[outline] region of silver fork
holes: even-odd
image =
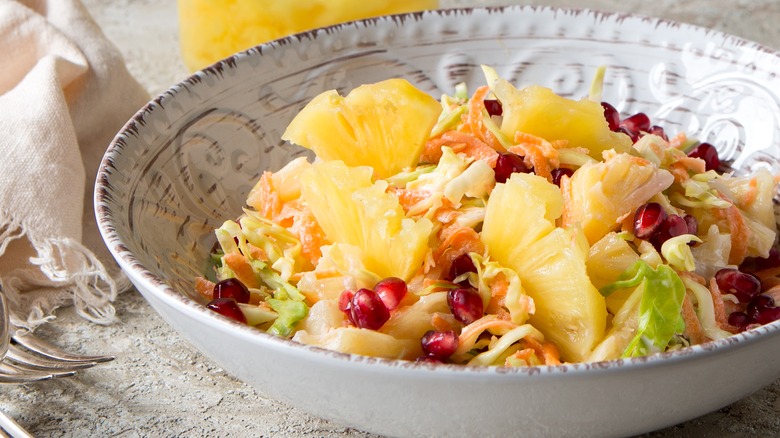
[[[66,352],[51,344],[28,333],[24,335],[16,335],[17,328],[11,324],[5,295],[0,291],[0,384],[16,384],[27,383],[61,377],[73,376],[79,370],[89,368],[103,362],[111,361],[116,357],[109,355],[77,355]],[[3,432],[12,437],[25,438],[32,436],[28,433],[11,418],[0,412],[0,437]]]

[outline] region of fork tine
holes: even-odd
[[[23,383],[50,379],[60,377],[69,377],[75,375],[76,371],[64,371],[60,372],[42,371],[28,370],[13,364],[4,362],[0,366],[0,382],[9,383]]]
[[[66,352],[55,346],[28,333],[22,336],[14,336],[13,341],[23,346],[29,350],[52,359],[57,360],[71,362],[93,362],[100,363],[114,360],[116,356],[110,355],[78,355]]]
[[[88,362],[56,361],[48,359],[42,356],[33,355],[22,350],[12,344],[7,352],[6,359],[23,368],[32,370],[55,371],[68,371],[89,368],[98,364],[96,362]]]

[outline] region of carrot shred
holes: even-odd
[[[452,324],[438,313],[433,313],[431,317],[431,324],[435,330],[440,331],[448,331],[453,330]]]
[[[439,161],[442,155],[441,148],[445,146],[450,147],[454,152],[463,154],[476,160],[485,160],[493,169],[498,158],[498,152],[487,143],[472,133],[452,130],[444,133],[440,136],[427,141],[420,159],[421,162],[426,162],[435,163]]]
[[[231,270],[234,273],[236,278],[250,288],[258,288],[260,285],[251,266],[244,255],[237,251],[226,253],[223,257],[223,261]]]
[[[563,208],[561,218],[561,227],[567,228],[575,224],[575,216],[572,210],[574,203],[573,199],[572,186],[570,177],[566,175],[562,175],[560,182],[560,188],[563,199]]]
[[[714,307],[715,318],[719,328],[734,333],[738,333],[739,328],[735,327],[728,323],[728,319],[721,293],[716,281],[713,277],[709,283],[709,287],[708,289],[711,295]]]
[[[544,364],[549,365],[558,365],[561,363],[558,349],[553,343],[547,342],[540,342],[531,337],[527,337],[522,340],[525,343],[535,351],[538,357],[543,359]]]
[[[467,123],[472,134],[481,140],[496,151],[503,151],[504,149],[496,137],[484,126],[483,119],[485,110],[484,100],[490,92],[489,86],[479,86],[470,99],[467,117]]]
[[[205,298],[209,300],[213,299],[213,291],[215,284],[209,280],[203,277],[196,277],[195,282],[195,288],[196,292]]]
[[[757,178],[751,178],[748,185],[748,190],[745,196],[743,203],[741,204],[744,209],[752,205],[756,200],[758,196],[758,183]]]
[[[440,245],[433,251],[433,258],[437,266],[442,266],[443,272],[447,272],[453,261],[461,255],[471,252],[476,252],[480,254],[484,253],[484,244],[475,230],[469,227],[454,226],[443,229],[441,233],[448,232],[442,238]]]
[[[693,344],[699,344],[705,342],[706,338],[697,315],[696,315],[694,307],[688,294],[686,293],[683,301],[682,314],[685,324],[685,334],[691,342]]]
[[[732,205],[730,207],[722,209],[713,209],[713,215],[728,226],[731,237],[731,250],[729,256],[729,264],[738,265],[743,262],[747,254],[750,232],[741,213],[736,206]]]
[[[558,152],[549,141],[537,136],[530,134],[521,132],[517,132],[514,137],[516,145],[509,148],[509,151],[525,157],[526,165],[533,167],[536,174],[552,181],[551,169],[559,167]]]
[[[675,149],[680,149],[687,141],[687,135],[683,132],[679,132],[669,140],[669,146]]]
[[[252,207],[266,218],[273,219],[281,213],[283,204],[276,191],[273,185],[271,172],[267,171],[262,174],[260,179],[250,192],[246,204]]]

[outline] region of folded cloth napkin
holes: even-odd
[[[52,318],[52,312],[59,306],[74,304],[79,314],[96,323],[108,323],[116,319],[112,302],[129,284],[110,256],[99,235],[93,212],[92,195],[96,173],[101,158],[113,136],[148,99],[146,91],[131,77],[117,49],[108,41],[79,0],[0,0],[0,58],[4,67],[0,70],[0,233],[0,283],[11,304],[13,323],[31,330]]]

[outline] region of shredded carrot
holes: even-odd
[[[537,353],[537,357],[543,358],[546,365],[558,365],[561,363],[558,349],[553,343],[547,342],[540,342],[529,336],[522,340]]]
[[[494,315],[486,315],[463,328],[459,337],[459,345],[456,354],[462,354],[472,349],[481,333],[487,330],[494,334],[503,334],[518,326],[507,320],[499,319]]]
[[[687,141],[687,135],[683,132],[679,132],[669,140],[669,144],[671,148],[678,149],[680,149]]]
[[[514,139],[516,145],[509,148],[509,151],[525,157],[526,165],[533,167],[536,174],[552,181],[551,171],[552,167],[558,167],[559,163],[558,158],[558,151],[554,148],[550,142],[540,137],[521,132],[516,132]]]
[[[261,248],[255,246],[250,243],[246,243],[249,249],[249,254],[252,259],[256,260],[267,261],[268,257],[265,251]]]
[[[758,183],[757,178],[751,178],[748,187],[748,191],[745,196],[742,206],[744,208],[751,206],[756,200],[758,196]]]
[[[676,159],[675,163],[679,163],[694,174],[705,173],[706,171],[706,165],[705,161],[699,158],[692,157],[686,156],[681,156]]]
[[[575,221],[574,213],[571,208],[574,206],[571,181],[570,176],[563,175],[560,180],[560,187],[563,199],[563,208],[561,218],[561,227],[567,228],[573,225]]]
[[[525,348],[527,349],[522,349],[515,352],[510,357],[524,361],[525,363],[529,365],[533,363],[533,359],[536,355],[534,349],[530,348]],[[505,366],[512,366],[508,357],[505,362]]]
[[[233,272],[236,278],[250,288],[258,288],[260,285],[251,266],[244,255],[238,251],[234,251],[223,255],[223,261]]]
[[[438,313],[433,313],[431,317],[431,324],[435,330],[440,331],[448,331],[453,330],[452,324]]]
[[[697,315],[696,315],[694,307],[690,298],[686,292],[686,294],[683,301],[682,314],[685,324],[685,334],[691,342],[693,344],[699,344],[705,342],[706,338]]]
[[[430,197],[431,193],[427,191],[419,190],[401,189],[392,187],[387,190],[391,190],[397,197],[401,206],[407,213],[418,203]]]
[[[434,260],[437,266],[441,266],[446,273],[453,260],[463,254],[471,252],[476,252],[480,254],[484,253],[484,244],[475,230],[469,227],[453,226],[443,229],[449,233],[445,236],[442,236],[442,240],[439,246],[434,250],[433,255]]]
[[[490,92],[489,86],[480,86],[474,93],[469,102],[467,120],[471,133],[495,150],[500,151],[505,150],[496,137],[484,126],[483,119],[485,110],[484,100]]]
[[[452,130],[444,133],[440,136],[427,141],[420,159],[421,162],[432,163],[437,163],[440,159],[442,155],[441,148],[445,146],[450,147],[454,152],[463,154],[476,160],[483,160],[487,162],[491,168],[495,167],[498,156],[498,152],[484,141],[472,133]]]
[[[733,205],[727,208],[712,210],[714,216],[729,227],[731,238],[731,250],[729,256],[729,264],[740,265],[747,255],[748,243],[750,232],[740,211]]]
[[[196,277],[195,282],[195,290],[202,296],[209,300],[213,299],[213,290],[215,285],[216,284],[203,277]]]
[[[714,307],[716,322],[721,329],[728,331],[732,333],[737,333],[739,329],[729,324],[727,314],[725,310],[723,299],[715,278],[712,278],[709,283],[709,291],[711,295]]]
[[[252,207],[266,218],[272,219],[278,215],[282,209],[282,203],[273,185],[271,172],[266,171],[252,190],[251,190],[247,200],[247,204]]]
[[[322,254],[321,247],[328,244],[325,234],[308,206],[302,205],[301,208],[293,218],[293,223],[288,229],[295,234],[301,244],[301,254],[315,267]]]

